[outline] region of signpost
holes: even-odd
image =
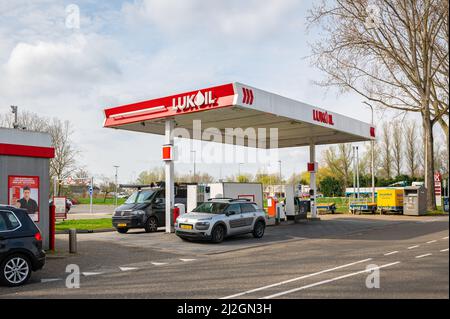
[[[442,178],[440,173],[439,172],[435,172],[434,177],[434,182],[436,201],[436,206],[440,207],[441,205],[442,207],[442,199],[441,186]]]
[[[66,197],[53,197],[53,203],[55,207],[55,218],[63,219],[67,219],[66,204]]]
[[[54,177],[54,181],[53,186],[54,184],[54,190],[53,195],[56,196],[58,195],[58,188],[57,186],[60,181],[70,185],[76,184],[77,182],[83,184],[88,185],[88,190],[90,198],[90,213],[94,212],[93,211],[93,181],[94,181],[93,177],[89,178],[73,178],[70,176],[65,179],[59,179],[56,177]]]

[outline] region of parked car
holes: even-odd
[[[30,278],[32,271],[36,271],[42,268],[45,263],[45,253],[42,248],[42,239],[41,234],[38,228],[29,216],[26,210],[4,205],[0,205],[0,284],[8,286],[18,286],[26,283]]]
[[[255,238],[260,238],[264,235],[266,223],[264,210],[252,202],[246,199],[212,199],[201,204],[192,211],[177,218],[175,225],[175,231],[176,235],[185,240],[205,239],[217,243],[221,243],[225,237],[248,233],[252,233]]]
[[[147,232],[153,232],[157,231],[157,228],[165,226],[165,189],[160,187],[154,187],[152,188],[143,188],[136,191],[126,200],[124,204],[116,208],[115,212],[112,218],[112,225],[120,233],[127,233],[129,229],[138,228],[143,228]],[[186,204],[186,200],[187,192],[186,188],[178,188],[175,197],[175,203],[181,203]]]

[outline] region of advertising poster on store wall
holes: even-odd
[[[27,210],[29,215],[33,221],[38,222],[40,217],[39,212],[39,176],[8,176],[8,193],[9,205],[25,209]]]

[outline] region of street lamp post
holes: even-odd
[[[374,146],[375,142],[373,139],[371,142],[371,161],[372,189],[372,202],[375,202],[375,181],[374,162]],[[371,110],[371,124],[373,127],[374,123],[374,110],[372,105],[367,102],[362,102],[365,104],[369,106]]]
[[[279,192],[280,190],[280,196],[279,196],[281,199],[282,195],[281,197],[282,193],[282,175],[281,164],[281,160],[278,160],[279,166],[279,179],[280,187]]]
[[[193,153],[193,182],[195,182],[196,174],[196,152],[197,151],[193,150],[190,152]]]
[[[118,168],[121,166],[115,165],[114,164],[115,172],[115,207],[117,207],[118,199],[117,193],[118,191]]]
[[[237,178],[239,182],[239,178],[241,175],[241,165],[244,163],[238,163],[238,175]]]

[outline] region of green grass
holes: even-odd
[[[97,198],[93,198],[93,204],[96,205],[115,205],[115,198],[106,198],[106,200],[105,201],[103,197],[99,197]],[[90,204],[90,198],[88,197],[86,198],[77,198],[79,204]],[[122,205],[126,200],[125,198],[118,198],[117,201],[118,205]]]
[[[318,204],[321,203],[335,203],[336,207],[336,213],[347,213],[349,212],[348,203],[348,198],[338,197],[320,197],[316,199],[316,200]]]
[[[66,230],[74,228],[78,230],[92,230],[101,229],[112,228],[112,223],[111,218],[102,218],[98,219],[90,219],[70,220],[66,220],[55,225],[55,230]]]

